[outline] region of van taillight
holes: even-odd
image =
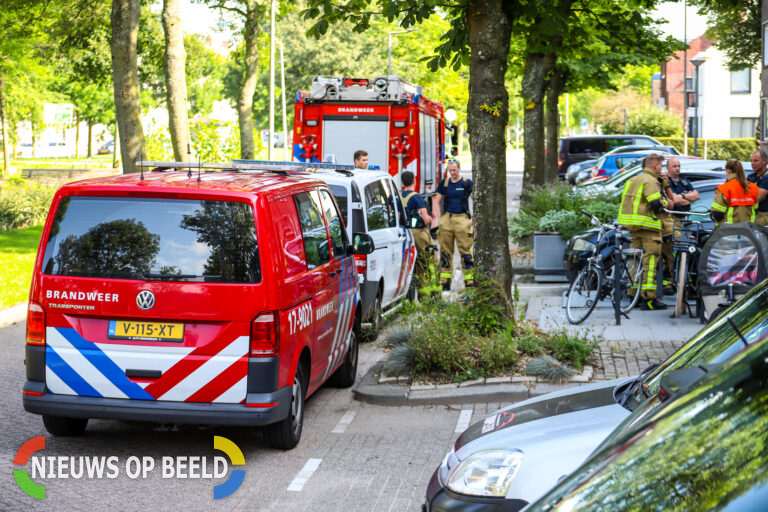
[[[355,254],[354,256],[356,268],[358,274],[364,276],[367,270],[367,255],[363,254]]]
[[[46,339],[45,330],[46,332],[45,312],[41,305],[33,301],[29,301],[28,308],[26,330],[26,343],[32,345],[45,345]]]
[[[267,312],[259,315],[252,321],[250,335],[250,355],[259,357],[274,356],[279,352],[279,316],[277,312]]]
[[[563,163],[563,160],[560,158],[558,158],[558,167],[562,167]]]

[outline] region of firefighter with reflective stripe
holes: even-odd
[[[726,162],[726,182],[716,187],[715,198],[710,210],[710,216],[718,225],[723,222],[734,223],[754,221],[759,190],[757,185],[747,181],[744,170],[740,161],[732,158]]]
[[[623,191],[618,218],[618,223],[632,233],[633,240],[631,248],[643,248],[643,275],[641,283],[641,309],[646,310],[665,309],[667,305],[656,298],[656,269],[658,261],[661,256],[662,224],[659,215],[668,204],[666,197],[662,195],[662,183],[661,172],[663,156],[653,153],[644,158],[643,162],[644,172],[628,180]]]
[[[413,234],[417,250],[417,257],[414,276],[420,297],[428,297],[431,293],[441,291],[435,276],[434,251],[433,240],[430,233],[429,227],[432,222],[432,218],[427,211],[425,199],[421,195],[415,192],[414,174],[410,171],[404,171],[401,175],[401,180],[403,187],[402,195],[410,229]]]
[[[433,211],[439,219],[438,240],[440,247],[440,259],[441,263],[440,282],[445,292],[450,290],[453,267],[453,260],[454,244],[456,244],[462,261],[465,286],[469,287],[474,285],[474,265],[472,255],[473,238],[471,216],[469,209],[469,198],[472,192],[472,180],[460,177],[460,165],[457,159],[449,159],[447,166],[449,176],[438,184],[437,190],[433,200]]]

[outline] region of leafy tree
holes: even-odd
[[[477,266],[476,281],[482,285],[490,281],[497,282],[505,295],[509,297],[511,286],[511,263],[509,254],[506,216],[499,217],[498,212],[506,210],[505,174],[506,170],[505,135],[509,104],[505,81],[512,23],[521,15],[516,10],[522,6],[515,2],[496,0],[472,0],[446,5],[436,0],[350,0],[342,7],[323,0],[309,0],[307,9],[302,12],[305,17],[318,20],[308,32],[318,38],[324,36],[332,24],[344,21],[354,24],[354,32],[362,33],[369,29],[375,16],[381,16],[389,22],[397,22],[403,28],[410,28],[423,22],[438,12],[450,25],[433,56],[427,59],[428,66],[433,72],[448,65],[457,70],[464,64],[469,64],[469,89],[467,119],[473,156],[474,194],[474,218],[477,228],[475,257]]]
[[[655,137],[669,137],[682,136],[682,121],[681,117],[671,112],[648,103],[641,108],[632,112],[627,121],[627,128],[629,133],[640,133],[649,135]]]
[[[708,16],[708,24],[707,37],[716,40],[715,45],[724,52],[729,70],[737,70],[754,67],[760,62],[762,34],[761,9],[761,0],[694,0],[690,3],[699,6],[699,13]]]
[[[629,88],[618,91],[612,91],[606,94],[601,98],[595,101],[592,107],[591,116],[595,124],[600,126],[604,134],[618,134],[625,133],[624,118],[625,109],[628,114],[640,109],[648,102],[647,97],[641,94],[637,90]]]
[[[164,0],[162,18],[165,40],[164,65],[164,71],[167,94],[166,98],[169,115],[169,127],[175,159],[179,161],[183,161],[183,155],[189,145],[187,103],[187,88],[185,68],[186,56],[181,21],[179,0]]]

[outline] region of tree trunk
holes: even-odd
[[[2,127],[3,157],[3,171],[2,176],[6,178],[10,176],[13,172],[11,156],[8,125],[7,122],[7,115],[5,89],[5,81],[0,77],[0,123]]]
[[[468,112],[468,128],[473,164],[473,188],[474,220],[476,228],[474,256],[476,281],[481,286],[490,279],[501,286],[507,299],[511,297],[512,272],[508,241],[506,186],[506,157],[505,130],[509,109],[505,78],[511,33],[511,24],[503,5],[503,0],[468,0],[467,19],[471,52]]]
[[[521,90],[524,104],[524,162],[523,195],[534,185],[542,185],[546,182],[544,151],[544,110],[543,105],[547,84],[547,78],[555,63],[555,54],[531,54],[526,58]]]
[[[167,91],[167,103],[169,114],[169,128],[175,161],[185,161],[189,159],[189,130],[187,108],[187,89],[185,68],[186,54],[184,46],[179,0],[164,0],[162,20],[165,36],[165,55],[164,66]]]
[[[259,18],[255,2],[249,0],[248,4],[244,30],[245,50],[245,75],[243,85],[238,100],[237,106],[241,145],[241,159],[253,159],[255,154],[253,110],[253,100],[258,79],[258,41],[259,29],[258,24]]]
[[[559,119],[559,98],[562,93],[565,77],[562,72],[556,70],[552,74],[548,85],[546,107],[546,150],[544,172],[545,182],[550,183],[557,181],[559,171],[558,167],[559,149],[558,145],[559,129],[560,124]]]
[[[87,153],[87,157],[90,158],[93,156],[92,153],[92,132],[93,124],[91,120],[87,120],[88,126],[88,132]]]
[[[135,164],[141,158],[144,151],[144,137],[141,119],[140,90],[137,62],[137,37],[140,12],[140,0],[113,0],[111,15],[111,48],[116,121],[120,138],[120,148],[124,173],[136,173],[139,169]]]
[[[114,169],[118,168],[120,161],[119,155],[121,151],[121,147],[119,135],[119,129],[116,121],[115,125],[115,129],[113,137],[114,144],[113,153],[113,167]]]

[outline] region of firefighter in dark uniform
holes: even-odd
[[[445,292],[450,290],[453,267],[453,260],[454,244],[457,245],[462,262],[465,286],[469,287],[474,285],[474,266],[472,254],[473,238],[471,216],[469,209],[469,198],[472,192],[472,180],[460,177],[460,166],[458,160],[449,158],[447,166],[449,176],[439,183],[433,201],[433,211],[439,219],[438,230],[438,240],[440,247],[440,282]]]
[[[676,211],[689,212],[691,203],[699,199],[699,193],[688,180],[680,176],[681,165],[677,157],[670,157],[667,162],[667,182],[665,190],[669,205],[669,209]],[[674,218],[678,218],[667,213],[666,218],[662,216],[663,227],[662,250],[665,270],[664,281],[665,292],[667,292],[667,286],[672,286],[671,280],[674,272],[673,238],[680,233],[673,233]]]
[[[726,162],[726,182],[716,187],[715,198],[710,210],[710,216],[718,225],[723,222],[732,223],[755,221],[755,212],[759,191],[758,186],[747,181],[741,162],[735,159],[731,159]]]
[[[768,226],[768,159],[768,155],[763,149],[752,152],[751,159],[752,170],[755,172],[747,178],[748,181],[757,185],[758,189],[758,196],[757,201],[758,203],[755,214],[755,222],[763,226]]]
[[[435,271],[434,260],[430,266],[430,258],[434,258],[434,253],[427,249],[433,246],[433,241],[429,227],[432,222],[432,218],[428,212],[425,200],[421,194],[415,192],[414,174],[410,171],[404,171],[401,175],[401,180],[403,187],[402,196],[404,205],[409,222],[409,226],[413,235],[417,250],[417,257],[414,274],[417,289],[421,298],[428,297],[431,293],[441,291],[436,281],[436,276],[429,274]]]
[[[631,232],[633,239],[631,248],[643,248],[643,275],[641,283],[641,296],[640,305],[643,310],[667,309],[665,304],[656,298],[656,268],[658,260],[661,256],[662,224],[659,215],[668,204],[666,197],[661,194],[663,181],[661,174],[663,156],[654,153],[647,156],[643,161],[644,171],[626,182],[623,191],[618,218],[618,223]]]

